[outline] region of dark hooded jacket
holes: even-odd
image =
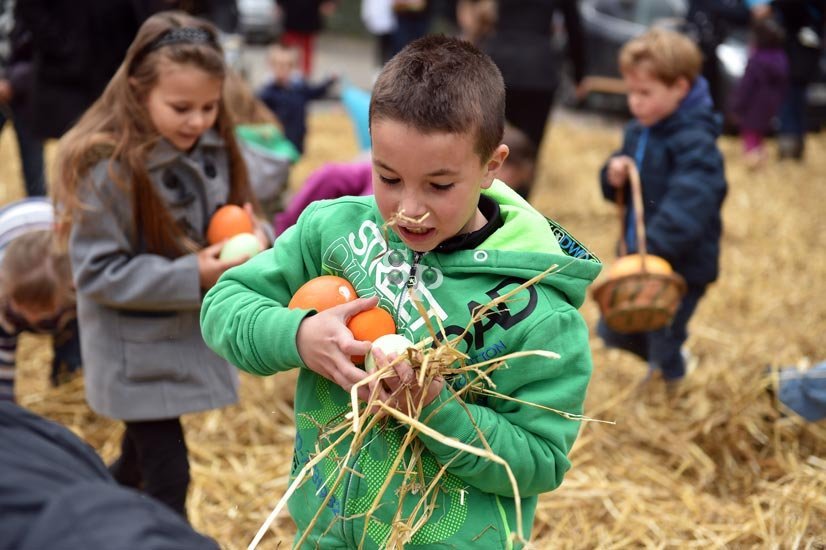
[[[738,121],[742,129],[754,131],[764,134],[770,130],[772,120],[778,113],[789,83],[789,65],[786,54],[782,49],[761,49],[755,51],[749,60],[743,76],[732,98],[731,111]]]
[[[0,402],[0,519],[0,548],[23,550],[127,549],[134,550],[219,550],[214,541],[195,532],[183,519],[158,501],[132,490],[118,486],[94,450],[65,427],[40,417],[10,402]]]
[[[648,252],[663,257],[691,284],[703,285],[716,280],[719,270],[720,239],[722,232],[721,208],[727,189],[723,157],[715,142],[721,131],[721,117],[712,110],[707,82],[700,76],[674,113],[649,128],[643,127],[636,119],[627,125],[621,150],[614,154],[636,158],[641,178]],[[606,181],[607,162],[601,172],[602,191],[606,198],[615,200],[615,189]],[[629,230],[624,237],[630,253],[637,250],[636,234]],[[625,224],[630,228],[633,211],[629,207]]]

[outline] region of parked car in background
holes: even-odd
[[[579,5],[582,17],[586,48],[586,66],[584,86],[587,91],[586,97],[579,103],[578,107],[627,112],[624,95],[625,90],[617,64],[618,53],[624,43],[643,33],[651,26],[662,26],[680,31],[684,28],[687,0],[580,0]],[[720,97],[728,97],[743,75],[748,57],[748,28],[735,26],[730,28],[728,37],[716,48],[716,54],[721,70]],[[808,120],[813,131],[826,126],[826,50],[824,50],[818,72],[808,91]],[[575,104],[571,86],[562,91],[563,101]],[[735,127],[731,120],[727,120],[726,129],[732,131]]]
[[[280,12],[277,8],[275,0],[237,0],[239,31],[246,41],[267,43],[273,41],[281,34],[282,28]]]

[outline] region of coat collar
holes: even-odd
[[[195,152],[207,148],[213,148],[225,146],[225,142],[215,129],[211,128],[204,133],[191,151],[187,152],[180,151],[164,138],[160,138],[150,152],[147,158],[147,170],[152,170],[171,163],[180,157],[186,157],[191,156]]]

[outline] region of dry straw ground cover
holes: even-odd
[[[561,488],[540,498],[532,539],[537,548],[773,548],[826,548],[826,426],[777,415],[765,395],[764,366],[826,359],[826,260],[826,223],[822,212],[826,199],[826,134],[811,137],[805,164],[773,163],[755,174],[743,169],[736,140],[723,138],[730,189],[724,212],[725,226],[721,280],[710,289],[691,326],[690,347],[700,363],[670,405],[657,383],[639,387],[646,368],[630,356],[604,348],[593,338],[595,369],[585,413],[592,418],[615,420],[615,425],[586,422],[572,455],[574,465]],[[292,401],[294,374],[290,373],[264,379],[243,376],[240,405],[185,418],[194,476],[188,509],[194,526],[214,537],[227,549],[245,548],[288,487],[293,438]],[[559,221],[608,262],[612,258],[618,223],[613,208],[601,199],[596,181],[597,169],[621,139],[618,127],[566,119],[552,126],[542,154],[542,168],[534,202],[540,210]],[[96,416],[84,405],[81,380],[54,390],[46,382],[50,350],[46,339],[29,337],[21,343],[18,394],[22,405],[63,423],[92,444],[107,461],[116,455],[120,434],[119,424]],[[357,153],[347,117],[337,111],[312,117],[307,155],[293,173],[293,187],[325,160],[347,160]],[[6,202],[22,195],[12,137],[7,129],[0,138],[0,200]],[[294,529],[287,514],[281,513],[258,548],[289,547]],[[592,327],[596,320],[597,308],[590,299],[581,310]]]

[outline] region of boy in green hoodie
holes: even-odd
[[[429,335],[407,289],[413,289],[436,327],[441,323],[448,338],[462,334],[478,307],[510,291],[555,263],[562,269],[518,293],[470,328],[459,347],[471,364],[517,351],[548,350],[561,354],[557,361],[530,354],[510,361],[490,375],[496,390],[517,400],[490,397],[459,403],[450,389],[463,381],[439,379],[422,389],[404,361],[396,368],[398,378],[390,387],[403,383],[426,403],[419,418],[438,433],[479,448],[478,428],[493,452],[508,463],[517,481],[525,536],[530,535],[538,494],[557,488],[570,465],[568,457],[580,423],[531,404],[581,415],[592,366],[587,327],[577,310],[602,264],[557,224],[549,221],[494,176],[509,153],[502,140],[504,123],[504,84],[496,65],[475,47],[452,37],[428,36],[410,44],[384,67],[375,84],[370,107],[374,196],[342,198],[310,204],[295,225],[281,235],[274,248],[227,272],[205,297],[200,320],[206,343],[244,371],[264,376],[294,368],[300,369],[295,401],[297,432],[292,472],[294,476],[326,442],[319,440],[319,426],[339,421],[350,408],[349,389],[368,375],[349,358],[369,352],[370,343],[355,340],[345,324],[354,314],[378,305],[393,313],[398,331],[416,343]],[[292,495],[288,507],[307,548],[384,548],[398,504],[397,490],[404,475],[395,473],[380,505],[366,515],[389,473],[404,432],[389,421],[366,436],[359,453],[349,459],[344,482],[332,486],[342,464],[331,457],[314,466],[312,477]],[[422,433],[424,475],[432,477],[445,465],[431,516],[412,536],[405,548],[510,548],[517,530],[514,490],[502,465],[461,451]],[[306,282],[325,273],[349,279],[360,299],[322,311],[286,308],[291,296]],[[382,227],[399,212],[405,214],[385,233]],[[410,497],[401,503],[406,518],[415,504]],[[350,442],[344,440],[336,456],[345,456]],[[318,520],[311,521],[330,493]]]

